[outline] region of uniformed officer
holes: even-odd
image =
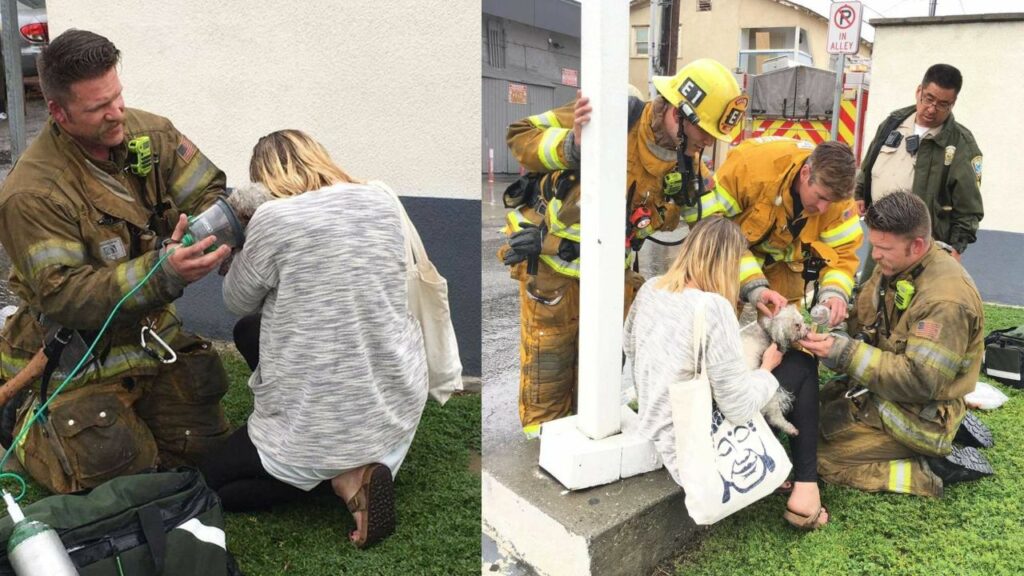
[[[850,331],[861,335],[857,340],[843,334],[827,335],[812,334],[800,342],[805,349],[823,358],[825,364],[849,379],[830,382],[822,391],[820,427],[819,473],[826,481],[872,491],[885,491],[941,497],[945,484],[992,474],[991,468],[977,449],[952,445],[966,410],[964,396],[974,390],[982,359],[984,331],[982,301],[970,277],[949,253],[931,239],[931,219],[924,201],[908,192],[895,192],[873,203],[865,216],[877,268],[859,293]]]
[[[49,406],[48,415],[32,426],[16,453],[32,476],[53,491],[66,492],[92,487],[114,476],[156,467],[193,463],[229,432],[219,401],[228,388],[224,369],[209,342],[182,331],[172,303],[187,285],[215,269],[231,248],[223,246],[205,255],[212,238],[187,248],[177,244],[187,225],[185,213],[199,213],[223,194],[225,175],[165,118],[125,107],[117,68],[121,53],[108,39],[88,31],[70,30],[55,38],[39,56],[40,78],[51,118],[11,171],[0,190],[0,241],[13,262],[11,285],[21,304],[0,333],[0,380],[10,379],[61,327],[74,334],[73,340],[91,342],[116,304],[154,268],[151,278],[129,297],[81,371]],[[67,346],[46,393],[50,394],[77,363],[83,347]],[[17,433],[40,402],[42,391],[38,381],[18,412]],[[174,350],[178,361],[166,364]]]
[[[976,238],[976,233],[983,215],[983,205],[980,189],[982,170],[982,154],[971,132],[953,119],[952,110],[962,86],[962,77],[958,68],[945,64],[935,64],[928,69],[916,91],[917,104],[893,111],[880,126],[867,152],[858,175],[856,196],[862,215],[870,204],[895,191],[911,192],[924,200],[931,214],[933,238],[951,246],[957,259]],[[867,259],[862,276],[865,280],[872,272],[875,263]]]

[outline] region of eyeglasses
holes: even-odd
[[[953,106],[955,102],[940,101],[936,99],[930,94],[924,93],[921,98],[922,103],[927,107],[931,107],[940,112],[948,112]]]

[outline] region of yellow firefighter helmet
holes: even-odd
[[[655,76],[652,81],[657,90],[669,103],[680,109],[685,118],[718,139],[727,142],[732,141],[740,127],[748,104],[748,96],[742,93],[733,75],[720,63],[712,59],[699,59],[685,66],[673,76]]]

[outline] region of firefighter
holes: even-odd
[[[511,266],[511,276],[519,281],[521,326],[519,415],[525,434],[535,437],[541,423],[573,413],[576,381],[579,303],[580,188],[578,174],[581,127],[589,120],[590,104],[583,96],[565,106],[514,122],[508,129],[508,145],[522,166],[534,172],[519,180],[506,191],[508,244],[499,251],[499,258]],[[649,103],[631,98],[627,150],[627,239],[624,254],[626,311],[643,279],[629,268],[647,236],[654,232],[675,230],[680,221],[680,205],[698,200],[708,182],[709,173],[700,158],[702,149],[716,140],[731,141],[739,127],[748,101],[727,69],[716,61],[702,58],[684,67],[674,76],[653,79],[659,94]]]
[[[861,334],[855,339],[842,334],[811,334],[800,344],[848,379],[831,381],[822,391],[819,461],[819,474],[827,481],[867,490],[942,496],[944,485],[993,473],[986,460],[975,448],[955,446],[951,443],[966,413],[964,396],[974,390],[982,360],[984,331],[982,302],[971,278],[953,257],[932,240],[931,217],[923,200],[907,192],[895,192],[873,203],[865,215],[877,269],[861,290],[851,322],[851,333]]]
[[[21,303],[0,334],[0,380],[10,380],[44,344],[58,349],[45,394],[49,396],[77,363],[113,308],[156,264],[172,245],[177,247],[121,309],[81,370],[29,430],[16,454],[33,477],[54,492],[67,492],[90,488],[116,475],[195,462],[229,432],[219,401],[227,389],[226,373],[210,343],[182,330],[172,303],[188,284],[214,270],[231,249],[227,245],[205,254],[212,237],[187,248],[178,244],[187,226],[186,213],[199,213],[224,193],[225,175],[165,118],[124,106],[117,70],[121,52],[106,38],[88,31],[70,30],[55,38],[40,54],[40,74],[50,118],[0,187],[0,241],[12,261],[11,287]],[[41,403],[43,383],[37,380],[17,409],[16,435]]]
[[[856,197],[862,215],[867,206],[894,191],[911,192],[923,199],[931,212],[933,237],[951,246],[953,256],[959,260],[969,244],[973,243],[984,211],[980,187],[982,172],[982,154],[971,131],[953,119],[952,110],[962,85],[962,77],[958,68],[945,64],[936,64],[928,68],[916,92],[917,103],[894,111],[881,123],[864,159],[856,188]],[[872,274],[873,263],[869,258],[861,275],[865,280]]]
[[[715,175],[715,184],[698,205],[685,208],[684,219],[690,223],[707,214],[720,213],[738,223],[748,239],[750,250],[741,263],[741,298],[769,313],[768,304],[775,310],[787,303],[802,303],[809,281],[817,288],[817,300],[830,308],[830,325],[835,326],[845,318],[858,264],[857,251],[863,236],[852,195],[856,170],[854,156],[847,145],[837,142],[825,142],[816,146],[809,142],[773,137],[764,137],[746,141],[732,151]]]

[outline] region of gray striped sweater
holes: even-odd
[[[230,311],[241,316],[262,310],[259,365],[248,382],[254,396],[254,410],[248,421],[250,438],[260,451],[282,463],[295,466],[346,469],[376,461],[416,429],[427,397],[427,369],[420,327],[408,309],[406,268],[401,219],[393,197],[369,185],[341,184],[261,205],[249,223],[244,249],[236,256],[224,283],[224,300]]]
[[[725,417],[734,422],[743,422],[754,416],[770,399],[778,387],[778,382],[770,372],[761,369],[751,371],[746,368],[739,332],[739,326],[734,307],[721,295],[689,289],[677,293],[654,288],[657,277],[646,282],[638,292],[626,320],[624,331],[624,349],[632,364],[634,382],[637,388],[640,420],[639,433],[653,441],[672,477],[679,483],[675,449],[675,436],[668,390],[669,383],[692,380],[695,376],[693,352],[693,328],[696,309],[706,308],[706,340],[707,370],[714,399]]]

